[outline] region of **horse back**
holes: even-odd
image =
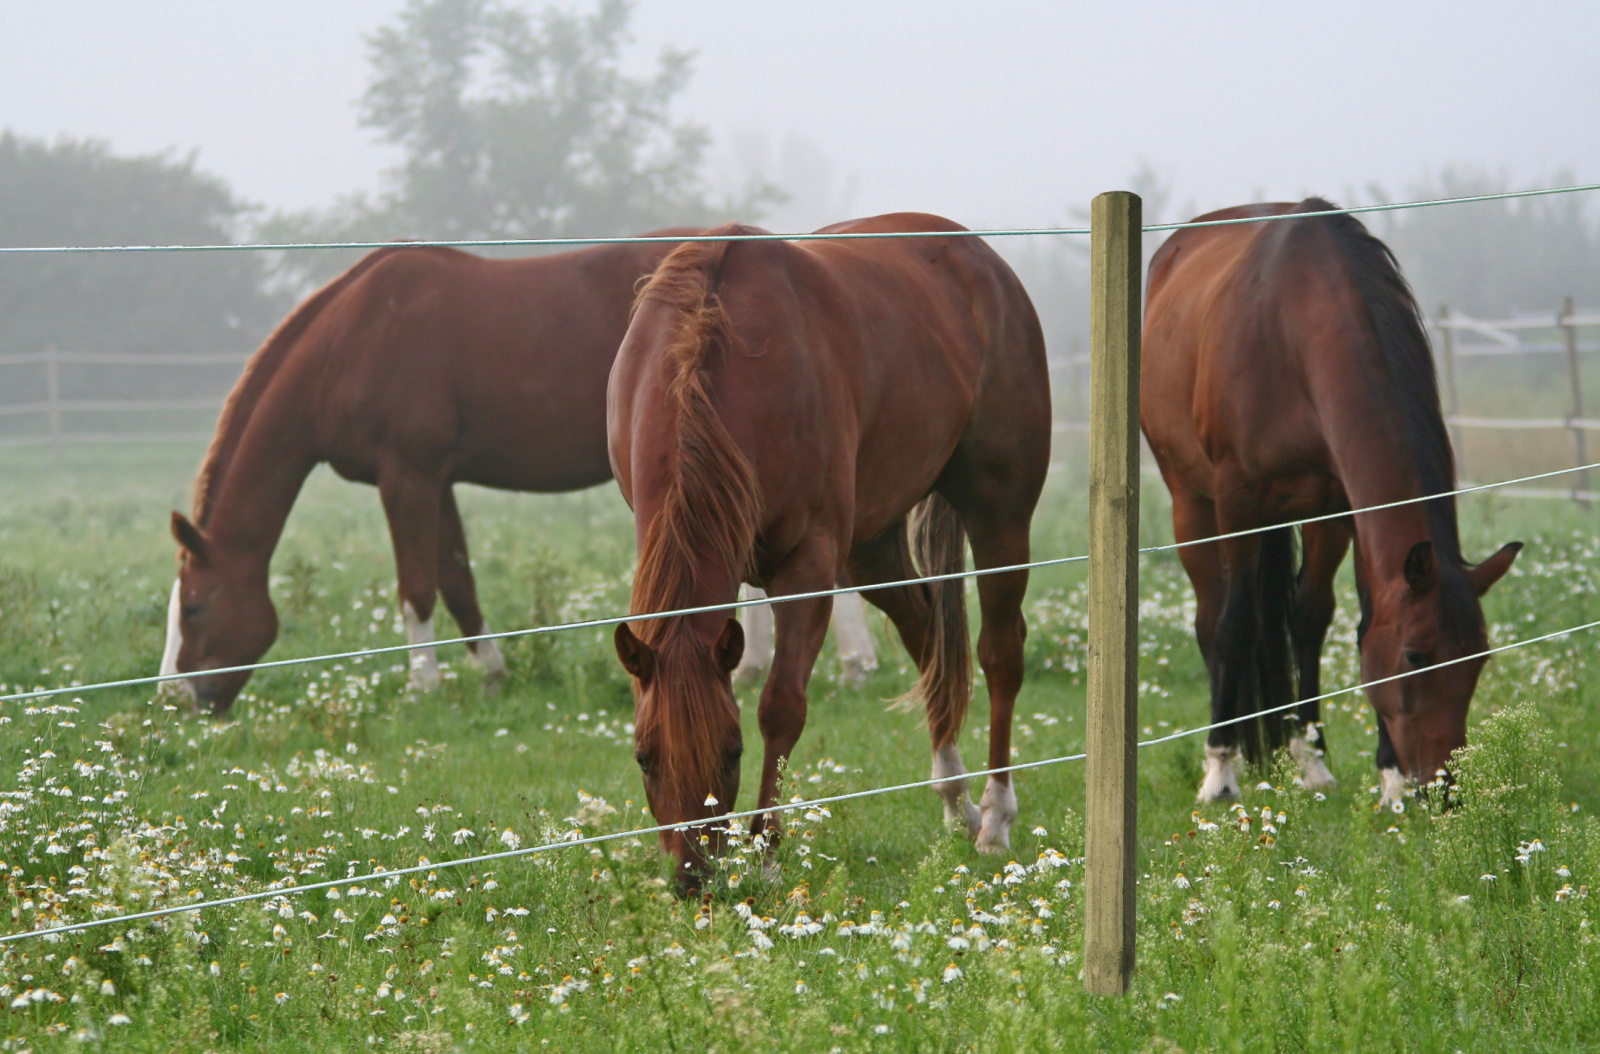
[[[1340,372],[1375,360],[1364,305],[1345,272],[1342,259],[1318,219],[1182,229],[1152,257],[1145,320],[1141,385],[1141,424],[1165,476],[1208,498],[1242,486],[1282,487],[1292,502],[1309,493],[1324,494],[1332,460],[1325,432],[1329,417],[1343,413],[1348,380]],[[1199,219],[1226,219],[1286,213],[1298,206],[1275,202],[1226,210]]]

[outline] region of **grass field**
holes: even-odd
[[[1509,652],[1491,663],[1474,708],[1473,748],[1459,760],[1461,805],[1447,814],[1411,798],[1401,813],[1376,812],[1373,716],[1356,695],[1328,710],[1329,759],[1341,786],[1309,797],[1284,766],[1252,776],[1241,807],[1194,809],[1201,743],[1187,739],[1140,752],[1139,966],[1128,998],[1088,999],[1080,986],[1083,768],[1074,762],[1021,775],[1013,860],[985,857],[941,828],[935,795],[919,790],[791,816],[772,878],[749,853],[730,859],[715,896],[687,904],[670,896],[654,844],[629,839],[466,870],[443,865],[476,852],[648,825],[629,735],[632,699],[603,630],[510,641],[511,682],[486,697],[462,648],[446,649],[446,684],[434,697],[408,699],[400,662],[385,659],[260,673],[225,722],[194,718],[144,690],[113,691],[0,710],[0,848],[10,930],[346,876],[341,889],[5,946],[0,952],[1,1050],[27,1050],[916,1050],[1572,1050],[1600,1036],[1600,968],[1591,945],[1600,894],[1600,726],[1586,674],[1595,639],[1582,636]],[[181,503],[199,451],[134,448],[6,455],[0,462],[0,681],[14,689],[150,674],[158,661],[173,557],[165,511]],[[632,518],[610,487],[557,498],[465,491],[462,503],[487,613],[498,628],[625,611]],[[399,642],[391,563],[375,493],[318,473],[307,487],[273,567],[283,631],[271,658]],[[1514,536],[1530,546],[1486,606],[1496,645],[1600,617],[1594,514],[1566,503],[1472,497],[1462,504],[1466,552],[1480,557]],[[842,689],[830,648],[813,679],[810,724],[792,762],[790,793],[815,796],[925,778],[929,754],[920,720],[884,707],[912,681],[907,661],[879,630],[882,667],[862,692]],[[1030,593],[1029,677],[1018,712],[1019,761],[1081,750],[1084,645],[1081,569],[1040,572]],[[1147,559],[1141,581],[1141,722],[1151,736],[1207,720],[1204,679],[1190,631],[1191,593],[1174,558]],[[1070,470],[1054,477],[1035,525],[1036,558],[1084,552],[1083,489]],[[1323,676],[1329,688],[1355,683],[1354,606],[1347,581]],[[1158,483],[1146,490],[1146,539],[1170,535]],[[970,765],[985,756],[985,708],[977,707],[962,740]],[[366,881],[363,875],[424,862],[440,866],[415,878]],[[760,743],[746,692],[746,742]],[[748,749],[746,799],[761,752]]]

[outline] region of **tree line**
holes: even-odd
[[[668,49],[644,77],[623,70],[631,8],[627,0],[601,0],[588,12],[530,11],[508,0],[411,0],[395,20],[368,37],[370,79],[360,103],[360,124],[401,156],[376,194],[350,194],[323,211],[272,212],[240,199],[223,180],[198,168],[194,154],[116,155],[104,142],[64,139],[48,142],[0,132],[0,245],[538,237],[627,234],[662,226],[712,223],[731,216],[753,221],[784,198],[780,188],[758,178],[732,195],[714,193],[707,175],[708,130],[673,113],[692,72],[690,54]],[[251,350],[298,298],[351,263],[360,253],[43,255],[0,257],[0,354],[44,350],[206,352]],[[1440,302],[1479,317],[1550,308],[1567,294],[1585,306],[1600,306],[1600,228],[1590,196],[1568,196],[1382,214],[1365,219],[1392,246],[1430,313]],[[1063,355],[1086,337],[1086,258],[1082,245],[1053,240],[1001,246],[1035,294],[1052,347]],[[1466,169],[1447,169],[1399,197],[1440,197],[1505,190],[1506,179]],[[1166,219],[1171,190],[1146,167],[1132,181],[1146,199],[1146,217]],[[1368,188],[1362,200],[1388,200],[1383,188]]]

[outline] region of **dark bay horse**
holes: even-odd
[[[631,608],[635,614],[734,601],[743,580],[776,597],[827,588],[839,578],[860,586],[963,569],[968,538],[979,568],[1027,562],[1030,520],[1048,469],[1051,421],[1045,348],[1033,306],[1011,269],[981,240],[957,237],[815,242],[685,243],[663,262],[641,294],[608,387],[608,428],[614,473],[635,513],[639,555]],[[732,810],[738,791],[743,736],[729,680],[744,647],[741,626],[725,611],[617,626],[616,648],[637,689],[636,752],[650,805],[659,823],[701,820]],[[965,773],[956,741],[969,702],[971,673],[964,584],[958,581],[868,591],[863,595],[887,614],[918,665],[937,777]],[[775,804],[780,763],[796,745],[806,718],[806,686],[828,622],[830,600],[825,598],[775,604],[776,652],[757,712],[765,749],[757,808]],[[1010,720],[1023,675],[1025,570],[978,578],[982,625],[977,648],[990,696],[990,767],[1010,764]],[[978,808],[961,780],[940,785],[946,819],[966,824],[984,851],[1005,850],[1017,803],[1007,774],[990,778]],[[663,848],[677,857],[679,888],[692,888],[718,833],[663,835]],[[897,214],[835,225],[825,231],[961,230],[947,220],[922,214]],[[779,826],[770,813],[753,826],[774,833]]]
[[[377,250],[312,296],[286,318],[251,359],[227,402],[195,486],[191,519],[174,512],[171,528],[183,551],[172,596],[163,674],[255,663],[277,636],[277,618],[268,590],[268,564],[297,494],[312,467],[327,461],[345,479],[378,485],[395,552],[402,608],[412,651],[411,683],[426,690],[439,682],[431,618],[438,593],[466,636],[485,632],[452,485],[460,481],[517,491],[557,492],[589,487],[611,478],[605,435],[605,384],[627,323],[636,285],[671,250],[671,242],[605,246],[557,255],[508,260],[485,259],[451,249],[394,247]],[[225,712],[248,678],[247,672],[184,681],[203,705]],[[493,640],[468,646],[490,679],[504,676],[504,660]]]
[[[1442,415],[1430,347],[1414,298],[1389,250],[1352,216],[1331,216],[1180,230],[1151,260],[1143,342],[1141,424],[1172,496],[1175,535],[1180,542],[1454,490],[1454,461]],[[1319,658],[1334,609],[1333,576],[1355,541],[1362,681],[1425,671],[1366,691],[1379,719],[1378,765],[1386,804],[1399,795],[1407,777],[1431,781],[1465,740],[1467,710],[1485,659],[1430,668],[1487,648],[1480,598],[1510,567],[1522,544],[1509,543],[1480,565],[1468,564],[1461,553],[1453,497],[1306,525],[1298,575],[1292,527],[1179,550],[1198,599],[1196,634],[1210,674],[1213,721],[1226,720],[1319,695]],[[1236,795],[1239,748],[1258,761],[1265,753],[1257,721],[1217,728],[1209,734],[1201,801]],[[1310,703],[1264,721],[1267,749],[1287,739],[1309,787],[1333,782],[1320,751],[1320,706]],[[1316,197],[1303,202],[1242,206],[1198,217],[1207,220],[1329,210],[1336,207]]]

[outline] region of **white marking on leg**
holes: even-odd
[[[1307,738],[1294,737],[1289,740],[1289,749],[1302,774],[1302,786],[1307,789],[1316,790],[1333,786],[1337,782],[1324,760],[1323,751]]]
[[[405,601],[402,606],[408,641],[413,647],[409,653],[410,672],[407,689],[427,692],[438,688],[441,679],[435,647],[415,647],[430,644],[436,639],[432,625],[432,619],[423,620],[418,617],[415,609],[409,601]]]
[[[1381,787],[1380,808],[1390,808],[1403,797],[1406,787],[1406,779],[1399,769],[1390,767],[1380,770],[1380,781]]]
[[[944,804],[944,818],[947,825],[963,824],[969,833],[978,833],[982,823],[982,815],[968,794],[968,781],[964,779],[952,779],[935,785],[935,789]],[[968,771],[955,744],[950,742],[934,753],[931,778],[936,779],[963,775]]]
[[[866,621],[865,602],[859,593],[851,592],[834,597],[833,622],[841,664],[843,684],[851,688],[861,688],[869,675],[878,668],[878,662],[872,637]]]
[[[181,580],[175,580],[169,600],[166,637],[159,672],[162,677],[178,674],[178,658],[182,645],[181,618]],[[174,680],[160,683],[157,695],[173,694],[184,695],[193,698],[193,688],[189,680]]]
[[[1230,746],[1213,746],[1208,744],[1205,749],[1204,776],[1197,798],[1200,803],[1209,803],[1225,797],[1236,798],[1240,795],[1235,769],[1240,757],[1239,748]]]
[[[981,826],[975,845],[980,852],[999,853],[1009,850],[1009,831],[1018,813],[1018,805],[1014,789],[1009,782],[1002,782],[1001,777],[990,775],[981,799]]]
[[[741,659],[732,676],[735,684],[752,684],[762,680],[770,668],[774,654],[774,619],[770,605],[760,605],[740,609],[745,639],[745,648]],[[744,585],[741,591],[742,600],[763,599],[767,595],[760,588]]]
[[[507,675],[506,662],[497,640],[490,639],[469,643],[469,651],[482,673],[486,684],[494,685],[504,680]],[[485,621],[478,633],[487,633],[491,632]]]
[[[182,642],[180,616],[181,618],[181,580],[175,580],[170,596],[167,615],[167,629],[164,649],[159,671],[160,675],[166,676],[178,673],[177,661]]]

